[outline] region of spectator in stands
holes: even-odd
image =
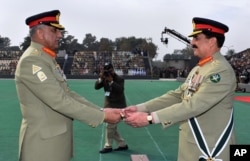
[[[78,120],[93,127],[95,127],[104,122],[115,123],[120,120],[120,110],[111,110],[107,107],[104,111],[100,111],[100,107],[92,103],[69,89],[67,82],[60,68],[55,59],[56,55],[55,52],[58,47],[59,40],[63,37],[61,31],[65,29],[59,22],[59,17],[60,13],[57,9],[32,16],[26,19],[26,23],[30,28],[31,44],[21,57],[16,70],[15,77],[17,92],[20,103],[22,115],[22,121],[20,130],[19,151],[19,161],[70,161],[73,154],[73,120],[77,119]]]
[[[228,31],[228,27],[220,22],[202,18],[193,18],[193,32],[189,37],[193,37],[191,44],[194,50],[194,55],[199,57],[200,59],[198,66],[194,67],[183,84],[178,88],[163,95],[138,105],[125,108],[125,122],[134,127],[142,127],[154,123],[162,123],[163,127],[168,127],[176,123],[180,123],[178,161],[211,160],[220,160],[229,161],[229,148],[230,144],[235,144],[233,121],[233,99],[236,86],[236,80],[234,72],[231,66],[225,58],[220,52],[220,49],[223,45],[225,38],[224,33]]]
[[[248,69],[243,69],[242,73],[240,75],[240,82],[243,83],[248,83],[249,81],[249,74],[247,70]]]
[[[98,79],[95,83],[95,89],[98,90],[102,88],[103,88],[105,93],[105,97],[104,108],[110,107],[117,108],[124,108],[128,105],[126,105],[126,100],[124,92],[124,79],[116,74],[114,70],[113,65],[110,63],[105,63],[103,70],[100,73],[100,75]],[[113,146],[113,140],[115,140],[118,146],[115,150],[116,151],[126,150],[129,148],[128,147],[125,141],[119,133],[118,130],[118,124],[116,123],[107,123],[106,126],[105,144],[103,149],[98,152],[103,153],[108,153],[113,151],[112,144]]]
[[[230,63],[232,66],[236,73],[237,78],[238,82],[239,82],[243,83],[245,82],[241,82],[242,80],[241,76],[245,68],[249,74],[250,70],[250,54],[249,49],[246,50],[237,54],[235,54],[231,56],[228,58],[227,58]],[[249,83],[249,78],[247,81],[246,79],[245,83],[248,83]],[[245,77],[244,75],[243,77]]]

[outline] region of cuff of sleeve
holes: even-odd
[[[143,103],[141,104],[136,105],[137,107],[137,111],[142,112],[148,112],[148,111],[145,105]]]
[[[160,121],[158,115],[157,116],[156,112],[151,112],[151,116],[153,117],[153,121],[155,124],[160,123]]]
[[[103,118],[101,123],[104,123],[105,121],[105,115],[106,115],[104,111],[103,113]]]

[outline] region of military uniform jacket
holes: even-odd
[[[236,85],[236,81],[235,74],[231,66],[224,57],[219,53],[214,53],[212,60],[201,66],[194,67],[183,84],[179,86],[176,90],[167,92],[167,93],[157,98],[151,100],[143,104],[146,108],[148,112],[156,111],[156,113],[162,123],[163,127],[168,127],[176,123],[180,123],[179,132],[179,144],[178,161],[193,161],[198,159],[201,153],[197,146],[187,120],[192,117],[196,117],[209,147],[211,151],[219,137],[229,121],[233,107],[233,98]],[[218,158],[225,161],[229,160],[229,144],[235,143],[234,136],[234,131],[232,134],[227,145],[224,150]]]
[[[45,52],[44,47],[32,41],[30,46],[23,54],[18,63],[15,75],[16,87],[21,109],[22,117],[22,121],[20,130],[19,149],[19,157],[24,161],[69,161],[72,156],[73,148],[73,137],[72,121],[76,119],[93,127],[95,127],[103,122],[104,116],[103,112],[100,111],[100,107],[96,106],[77,94],[70,90],[64,77],[62,72],[56,62],[55,59]]]
[[[116,74],[114,74],[113,79],[113,83],[111,84],[109,84],[109,82],[105,80],[104,80],[101,82],[98,81],[98,79],[95,83],[95,89],[98,89],[96,90],[103,88],[105,93],[105,96],[104,107],[122,108],[126,107],[126,100],[124,92],[124,79]]]

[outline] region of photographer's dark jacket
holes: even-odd
[[[97,80],[95,83],[95,89],[97,90],[103,88],[104,88],[105,96],[104,108],[105,107],[122,108],[126,107],[126,99],[124,93],[124,79],[116,74],[114,74],[113,79],[113,83],[110,83],[106,80],[102,80],[102,81]]]

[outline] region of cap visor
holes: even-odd
[[[50,25],[61,30],[64,30],[64,27],[62,25],[55,23],[50,23]]]
[[[198,30],[200,31],[195,31],[188,36],[188,37],[192,37],[200,33],[202,33],[202,30]]]

